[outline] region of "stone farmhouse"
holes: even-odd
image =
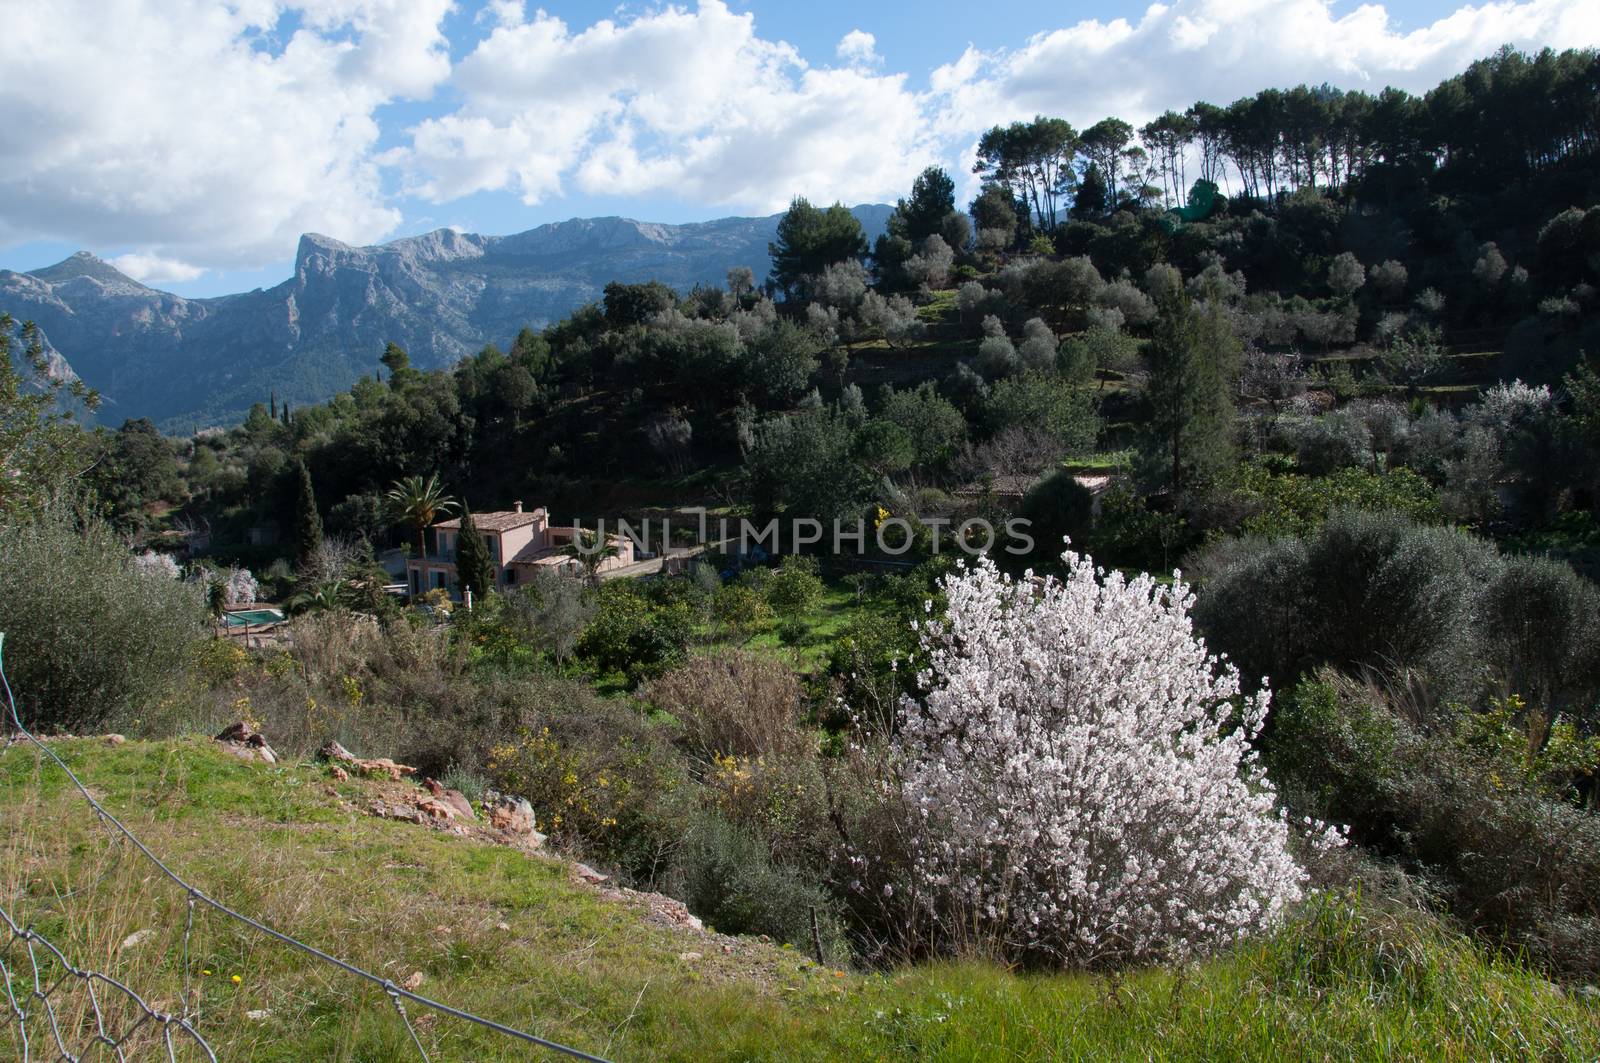
[[[504,590],[532,580],[534,571],[543,568],[579,576],[584,566],[566,551],[574,537],[574,528],[550,525],[547,509],[540,507],[527,512],[519,500],[511,510],[473,513],[474,522],[485,541],[495,568],[497,587]],[[407,584],[412,595],[443,587],[455,598],[460,595],[456,564],[461,522],[458,517],[431,525],[427,556],[407,558]],[[633,542],[625,537],[608,535],[609,544],[616,549],[615,555],[602,560],[596,571],[603,573],[635,563]]]

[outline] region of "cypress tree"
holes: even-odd
[[[295,525],[298,560],[302,566],[307,564],[320,546],[323,538],[323,528],[315,497],[311,476],[307,466],[303,460],[298,463],[299,485]]]
[[[471,589],[475,595],[482,598],[495,589],[495,568],[489,549],[478,529],[469,508],[463,505],[456,561],[459,582],[463,589]]]

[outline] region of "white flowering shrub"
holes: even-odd
[[[176,579],[180,577],[180,569],[173,555],[146,549],[143,553],[132,556],[131,563],[133,568],[141,574]]]
[[[903,793],[916,820],[910,887],[944,920],[987,932],[1009,954],[1083,966],[1182,958],[1274,924],[1301,895],[1304,873],[1288,849],[1290,827],[1275,807],[1275,792],[1250,746],[1268,711],[1268,694],[1243,697],[1237,671],[1209,654],[1190,627],[1191,592],[1180,582],[1167,589],[1150,577],[1097,573],[1089,558],[1068,552],[1066,578],[1014,581],[985,558],[945,580],[948,612],[922,625],[924,698],[905,700],[894,752]]]
[[[230,608],[246,606],[256,602],[259,591],[259,583],[248,568],[236,568],[227,572],[224,579],[225,589],[225,603]]]

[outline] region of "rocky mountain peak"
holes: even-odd
[[[81,278],[87,278],[105,286],[119,288],[149,289],[145,286],[88,251],[80,250],[62,261],[51,266],[29,271],[30,275],[53,285],[59,285]]]

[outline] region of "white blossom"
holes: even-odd
[[[1268,711],[1268,694],[1242,695],[1237,670],[1209,654],[1190,626],[1191,591],[1179,580],[1168,589],[1146,574],[1129,581],[1069,551],[1065,580],[1005,577],[985,558],[945,579],[948,613],[922,625],[923,699],[906,698],[895,753],[907,807],[924,812],[912,872],[938,917],[979,921],[1010,950],[1084,965],[1180,958],[1276,923],[1301,894],[1305,875],[1288,850],[1291,827],[1276,807],[1276,795],[1250,745]]]
[[[133,556],[131,562],[135,570],[145,575],[160,576],[176,580],[180,574],[179,566],[170,554],[145,549],[143,553]]]
[[[1530,386],[1518,379],[1508,383],[1497,383],[1484,391],[1479,403],[1468,411],[1469,420],[1488,428],[1502,440],[1506,439],[1515,429],[1526,425],[1549,413],[1553,403],[1553,396],[1548,385]]]
[[[225,574],[225,603],[230,608],[248,605],[256,601],[260,585],[248,568],[235,568]]]

